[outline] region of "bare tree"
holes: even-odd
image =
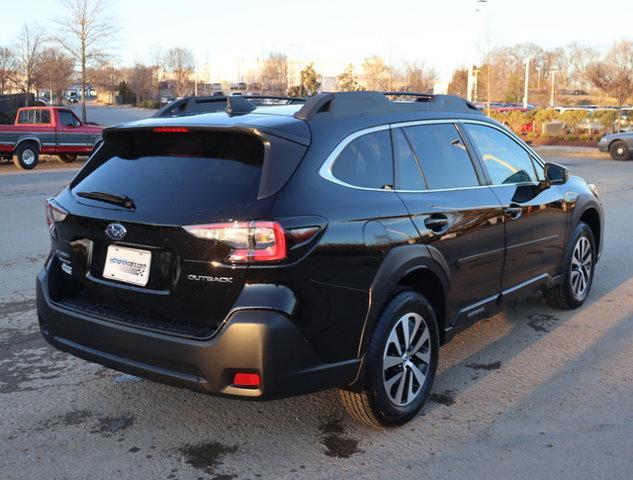
[[[571,43],[565,47],[565,60],[567,68],[568,80],[568,85],[580,88],[585,88],[590,81],[587,75],[589,66],[598,60],[598,53],[590,47],[575,43]]]
[[[0,95],[5,94],[8,90],[11,80],[14,76],[17,69],[15,54],[9,47],[0,47]]]
[[[118,90],[118,86],[121,81],[121,72],[113,63],[106,61],[95,67],[88,69],[87,74],[88,81],[99,89],[107,92],[114,96],[114,93]]]
[[[22,92],[29,94],[35,82],[35,76],[38,64],[44,43],[44,38],[41,27],[35,26],[30,26],[25,22],[18,36],[14,50],[16,54],[16,68],[13,74],[12,81]]]
[[[74,59],[60,51],[53,48],[48,48],[42,52],[37,68],[36,83],[39,88],[48,88],[57,96],[58,104],[61,105],[63,92],[67,89],[72,80],[75,73],[74,68]]]
[[[176,47],[167,51],[164,61],[166,70],[171,73],[174,84],[174,88],[176,96],[183,96],[191,93],[192,84],[191,77],[195,68],[195,61],[193,53],[189,49],[181,47]]]
[[[288,86],[288,59],[285,54],[277,52],[271,52],[265,61],[261,73],[261,81],[263,90],[268,92],[271,94],[282,95],[286,93]]]
[[[109,0],[59,0],[67,12],[55,21],[59,26],[59,32],[56,38],[57,42],[76,60],[81,72],[82,96],[82,121],[87,122],[85,95],[87,88],[87,69],[91,66],[103,61],[108,55],[108,51],[118,31],[111,13]]]
[[[618,120],[618,125],[620,125],[621,119],[621,108],[626,101],[633,97],[633,41],[629,40],[623,40],[615,44],[607,55],[604,61],[592,64],[588,69],[588,75],[592,83],[600,90],[606,94],[615,97],[619,107]]]
[[[136,94],[136,105],[139,106],[141,102],[145,99],[148,94],[152,92],[154,80],[154,68],[137,63],[127,72],[128,83],[131,89]]]
[[[393,89],[393,71],[385,62],[383,58],[379,56],[373,56],[365,59],[362,66],[364,82],[368,90],[388,91]]]
[[[417,92],[433,92],[433,87],[438,78],[437,73],[434,68],[429,68],[422,62],[407,62],[404,67],[404,84],[403,86],[405,90]]]

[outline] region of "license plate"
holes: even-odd
[[[148,283],[151,261],[151,252],[149,251],[122,247],[114,245],[109,245],[103,274],[103,278],[115,280],[140,286],[144,286]]]

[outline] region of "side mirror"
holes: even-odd
[[[561,185],[566,183],[568,179],[570,174],[568,169],[561,165],[554,163],[546,163],[544,169],[544,173],[546,181],[549,185]]]

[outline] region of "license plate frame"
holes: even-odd
[[[105,263],[103,271],[103,278],[137,286],[145,287],[149,280],[149,276],[151,268],[152,252],[148,250],[124,247],[117,245],[109,245],[107,249]]]

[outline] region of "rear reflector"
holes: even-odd
[[[153,127],[153,132],[162,133],[185,133],[191,131],[187,128],[183,127],[155,127],[154,129]]]
[[[263,221],[253,221],[249,222],[241,222],[195,225],[182,227],[189,233],[199,238],[221,242],[233,247],[225,261],[232,263],[272,262],[285,259],[287,254],[285,233],[281,225],[275,222]]]
[[[235,373],[233,381],[233,386],[238,387],[244,387],[253,388],[261,386],[260,375],[255,373]]]

